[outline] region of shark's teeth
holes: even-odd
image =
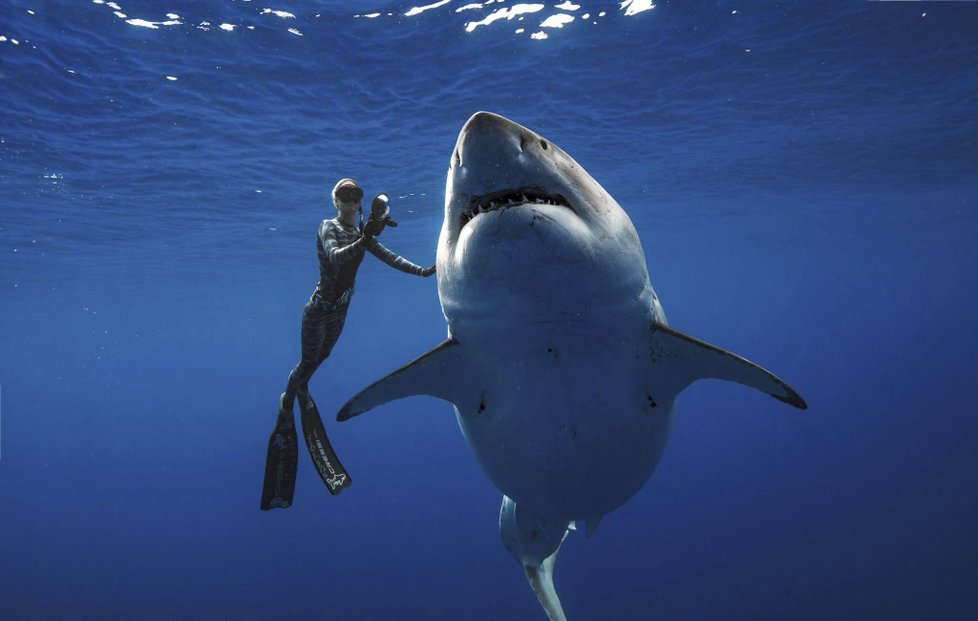
[[[569,203],[561,195],[549,193],[537,188],[522,188],[518,189],[508,189],[473,198],[470,202],[470,207],[468,211],[462,213],[460,217],[460,225],[463,226],[479,214],[500,210],[519,205],[532,204],[542,204],[569,207]]]

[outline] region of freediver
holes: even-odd
[[[301,358],[289,375],[285,392],[280,397],[276,424],[269,441],[260,509],[287,508],[292,503],[297,467],[297,437],[293,413],[294,401],[299,398],[300,418],[307,446],[316,468],[331,494],[335,495],[350,484],[350,477],[338,460],[329,442],[320,416],[308,388],[309,380],[329,354],[340,336],[354,291],[356,273],[367,251],[392,267],[406,273],[426,277],[435,273],[435,266],[424,268],[407,260],[384,246],[376,239],[387,226],[398,226],[390,217],[388,199],[383,193],[373,199],[370,216],[364,224],[361,203],[363,191],[353,179],[343,178],[332,189],[332,198],[338,217],[323,220],[318,228],[317,245],[320,280],[303,310],[301,328]]]

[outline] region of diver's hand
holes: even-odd
[[[360,237],[356,243],[360,243],[361,245],[365,242],[367,242],[374,237],[372,230],[368,231],[368,227],[369,221],[366,223],[361,223],[359,227]]]
[[[363,238],[369,239],[378,236],[383,231],[385,223],[382,221],[378,221],[371,218],[363,225]]]
[[[433,265],[429,267],[422,270],[420,275],[423,277],[430,277],[436,273],[436,267],[437,266]]]

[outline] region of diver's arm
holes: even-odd
[[[324,220],[320,227],[319,234],[326,257],[330,262],[338,265],[345,264],[363,252],[368,242],[368,238],[362,236],[358,238],[353,242],[345,246],[341,246],[337,234],[336,226],[327,220]]]
[[[410,261],[402,257],[384,246],[374,238],[370,238],[366,243],[366,249],[388,265],[403,272],[420,276],[429,276],[434,273],[434,267],[425,268]]]

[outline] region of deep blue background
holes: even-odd
[[[701,382],[682,395],[668,453],[648,485],[587,540],[581,531],[567,537],[555,580],[570,619],[961,619],[978,617],[978,425],[974,405],[978,271],[978,71],[978,4],[909,2],[757,3],[668,2],[630,17],[616,4],[583,4],[576,20],[541,42],[528,37],[554,8],[466,32],[465,23],[490,14],[499,4],[457,13],[461,0],[408,17],[409,4],[189,2],[121,4],[125,17],[161,21],[173,11],[183,24],[155,29],[132,26],[105,4],[11,0],[0,12],[0,160],[0,619],[127,618],[538,619],[544,615],[495,532],[499,498],[467,450],[447,403],[412,397],[340,427],[329,414],[368,382],[440,342],[445,333],[434,280],[413,279],[365,260],[345,334],[311,386],[355,486],[329,498],[303,454],[294,507],[265,514],[257,509],[266,442],[286,375],[298,356],[298,315],[317,278],[313,237],[318,220],[332,215],[327,192],[338,177],[356,176],[369,193],[389,192],[400,227],[383,242],[420,264],[433,262],[448,158],[460,125],[477,109],[500,112],[556,141],[600,180],[630,214],[644,242],[653,282],[675,327],[755,360],[789,381],[811,405],[803,414],[734,384]],[[261,12],[267,7],[293,12],[294,19]]]

